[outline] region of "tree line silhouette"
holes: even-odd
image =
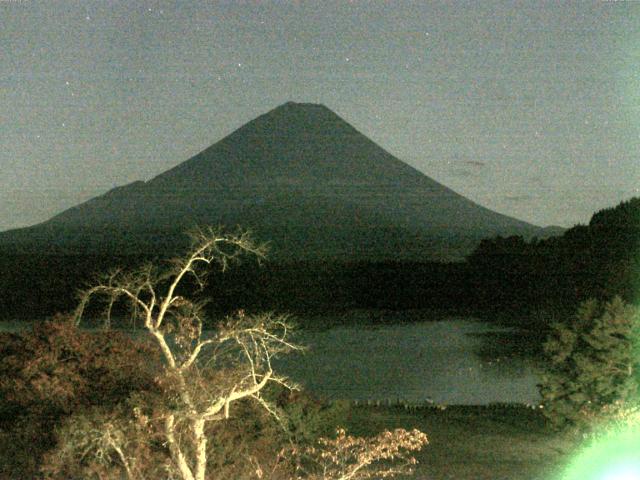
[[[578,225],[568,230],[561,236],[540,240],[534,239],[528,242],[519,237],[484,239],[467,260],[468,272],[477,288],[476,299],[479,305],[524,308],[539,307],[543,305],[563,305],[572,308],[582,301],[591,298],[606,300],[618,295],[628,302],[637,303],[640,284],[640,198],[633,198],[614,207],[602,210],[593,215],[588,225]]]

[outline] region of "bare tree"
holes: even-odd
[[[129,304],[135,317],[159,347],[164,360],[163,387],[174,405],[163,414],[163,443],[168,447],[173,475],[182,480],[205,480],[207,463],[207,437],[205,430],[208,424],[228,418],[232,404],[238,400],[252,398],[275,415],[275,411],[260,393],[270,382],[292,387],[286,378],[276,375],[272,367],[272,359],[278,354],[301,349],[287,339],[290,328],[286,317],[267,314],[256,317],[249,317],[240,312],[210,332],[203,331],[203,305],[178,294],[182,285],[188,277],[199,287],[203,286],[207,266],[216,263],[225,269],[229,263],[243,253],[250,253],[262,258],[265,248],[255,244],[246,233],[229,235],[210,229],[195,231],[189,254],[174,260],[162,271],[149,264],[130,272],[115,271],[101,278],[98,283],[82,292],[80,304],[75,312],[76,322],[80,322],[87,305],[93,297],[102,296],[107,306],[106,321],[110,322],[112,306],[122,301]],[[109,435],[102,435],[97,445],[114,451],[129,479],[139,478],[134,469],[135,460],[126,451],[126,436],[113,434],[113,430],[108,430]]]
[[[158,345],[162,360],[156,380],[160,397],[142,392],[132,396],[129,403],[105,409],[97,409],[74,416],[58,431],[64,440],[51,455],[43,471],[50,478],[74,476],[80,463],[84,463],[83,478],[140,480],[159,477],[183,480],[206,480],[216,474],[207,470],[211,425],[230,418],[230,410],[236,401],[252,399],[277,418],[277,410],[262,396],[266,386],[276,383],[292,390],[296,386],[273,371],[272,360],[277,355],[302,349],[288,339],[291,327],[286,317],[269,314],[248,316],[242,311],[220,323],[212,331],[204,328],[204,304],[194,301],[185,286],[188,278],[197,289],[203,287],[208,267],[215,263],[224,269],[241,254],[249,253],[261,258],[265,248],[255,244],[245,232],[231,236],[209,228],[192,234],[192,245],[187,254],[171,261],[164,269],[146,265],[128,272],[117,270],[103,276],[92,286],[81,292],[79,305],[74,314],[76,325],[80,324],[87,305],[97,296],[106,304],[104,327],[110,328],[113,306],[129,305],[134,321],[141,324],[150,341]],[[389,477],[409,472],[416,461],[409,453],[418,450],[427,443],[426,435],[416,430],[410,432],[400,429],[367,439],[348,436],[340,428],[335,439],[320,438],[316,447],[291,445],[269,458],[270,466],[262,465],[252,454],[246,459],[251,469],[250,478],[295,478],[352,480],[377,477]],[[401,465],[390,465],[393,460],[401,460]]]

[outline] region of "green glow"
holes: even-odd
[[[560,480],[640,480],[640,429],[637,425],[623,430],[614,430],[592,442],[574,458]]]

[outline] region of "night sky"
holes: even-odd
[[[323,103],[384,148],[431,177],[484,206],[538,225],[586,223],[593,212],[640,194],[640,2],[405,2],[252,2],[62,1],[0,0],[0,230],[30,225],[119,185],[150,178],[182,162],[251,119],[287,101]]]

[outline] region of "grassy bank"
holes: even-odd
[[[414,479],[427,480],[556,480],[563,465],[577,446],[576,438],[554,432],[545,426],[544,419],[540,412],[526,407],[508,406],[485,407],[451,406],[443,410],[431,407],[408,412],[403,407],[354,407],[347,427],[353,435],[372,435],[384,429],[403,428],[417,428],[428,434],[430,444],[416,456],[419,462]]]

